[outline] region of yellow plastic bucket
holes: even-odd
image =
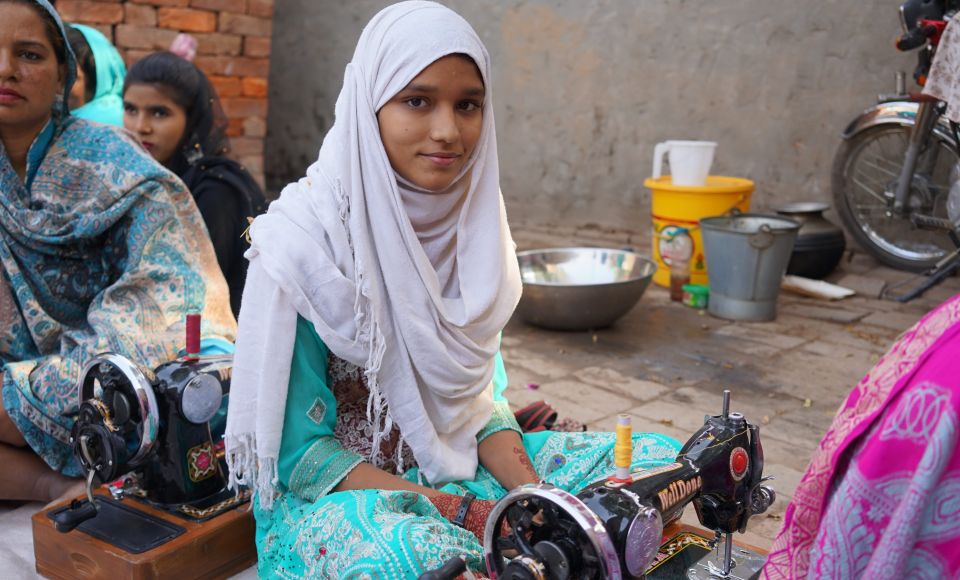
[[[674,186],[672,180],[670,175],[657,178],[647,178],[643,184],[652,191],[651,207],[653,234],[653,255],[658,268],[653,280],[657,285],[669,287],[670,267],[660,252],[676,228],[687,228],[693,243],[693,253],[690,265],[692,284],[708,284],[708,277],[699,222],[701,218],[723,215],[735,209],[744,212],[749,211],[751,197],[754,190],[754,182],[748,179],[722,176],[708,176],[706,186]]]

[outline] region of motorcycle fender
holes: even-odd
[[[914,124],[919,106],[918,102],[902,101],[892,101],[878,104],[866,110],[848,124],[843,133],[843,139],[848,140],[868,129],[881,125],[896,124],[894,125],[910,126]],[[947,118],[941,115],[934,130],[937,135],[948,142],[953,143],[952,133]]]

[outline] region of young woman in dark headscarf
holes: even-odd
[[[191,191],[207,226],[221,268],[229,285],[232,311],[238,315],[247,266],[243,254],[247,246],[242,235],[248,225],[248,218],[262,213],[266,205],[263,193],[250,174],[238,163],[226,157],[229,147],[226,131],[227,120],[207,77],[193,64],[170,52],[160,52],[149,55],[132,66],[125,80],[123,95],[124,107],[124,126],[135,133],[154,158],[178,175]]]

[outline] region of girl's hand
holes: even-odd
[[[540,479],[528,456],[519,433],[511,430],[504,430],[491,435],[481,442],[478,449],[480,463],[498,480],[505,489],[510,490],[524,484],[537,483]]]
[[[484,500],[474,499],[468,508],[463,527],[475,535],[480,543],[483,544],[483,535],[487,521],[492,510],[497,502],[490,500]],[[445,493],[428,498],[446,520],[453,522],[456,517],[457,512],[463,500],[462,496]]]

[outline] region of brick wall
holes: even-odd
[[[166,49],[179,32],[188,32],[198,40],[197,56],[194,62],[207,74],[216,89],[229,120],[228,134],[231,140],[231,156],[246,166],[253,176],[263,185],[263,144],[266,133],[267,85],[274,0],[57,0],[56,6],[65,21],[87,24],[96,27],[114,42],[128,66],[153,51]]]

